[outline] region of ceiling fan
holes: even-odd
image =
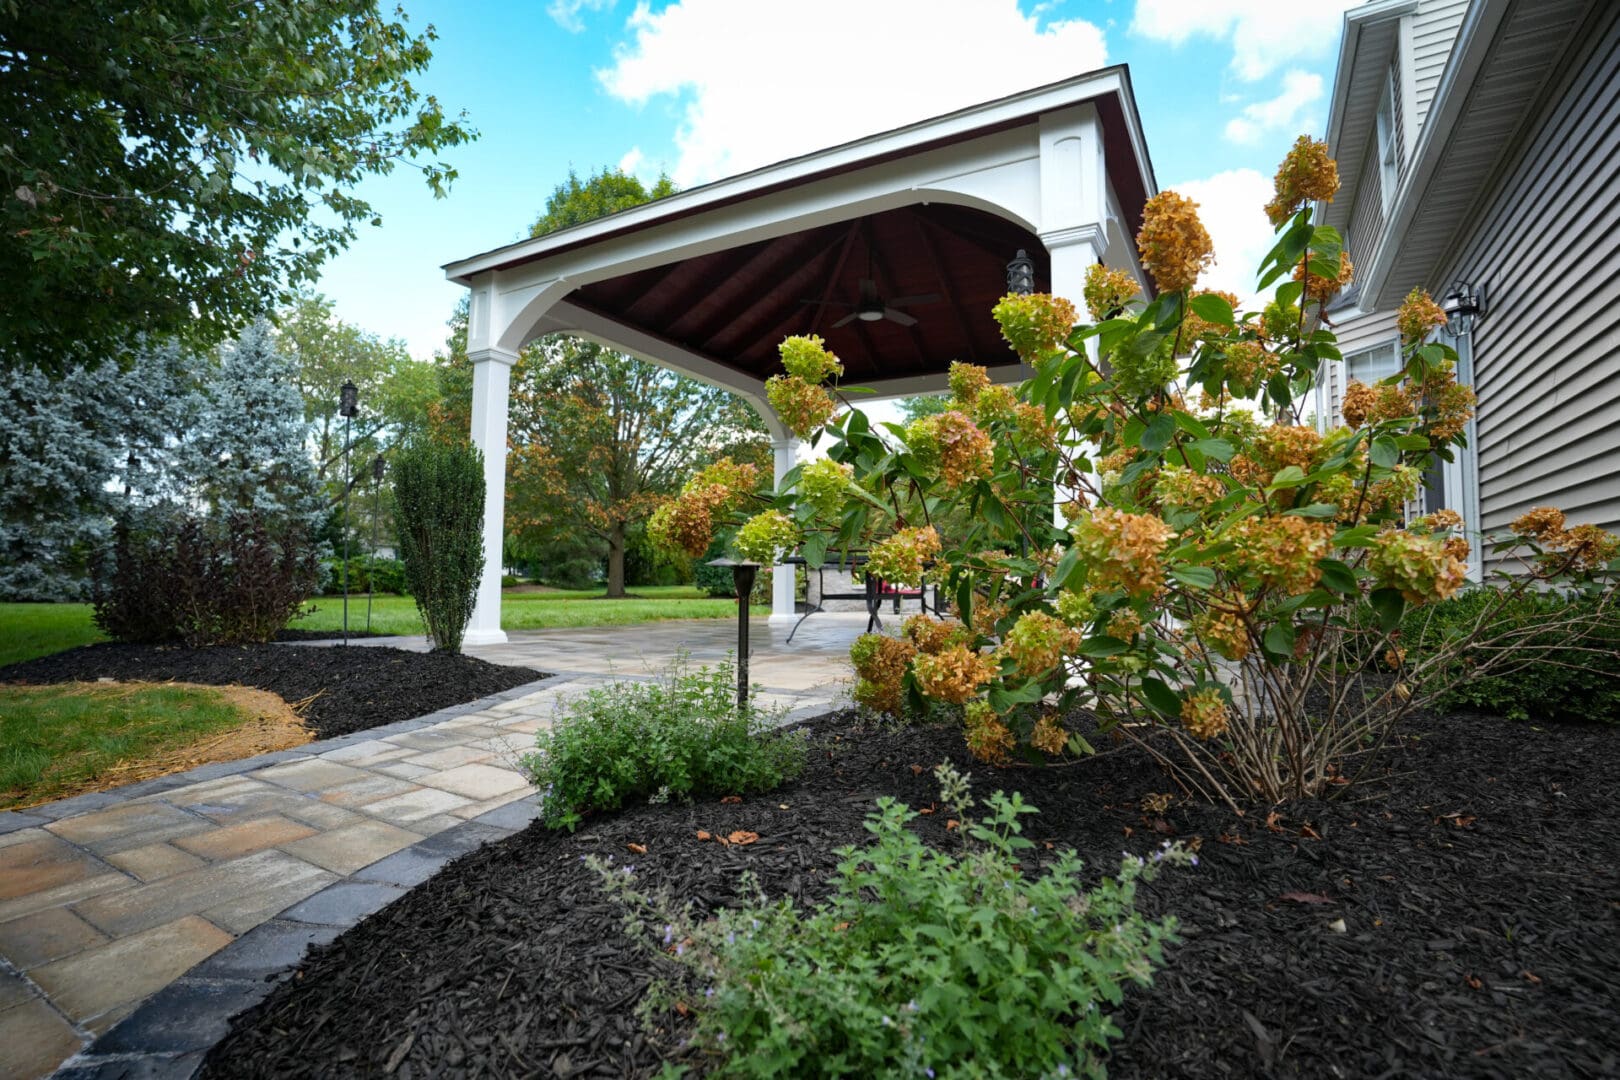
[[[939,302],[940,297],[936,294],[921,294],[894,298],[886,301],[880,297],[874,278],[861,278],[859,284],[859,299],[855,301],[828,300],[824,301],[805,300],[807,304],[847,307],[854,309],[831,326],[838,329],[857,319],[869,322],[874,322],[886,319],[907,327],[917,324],[917,318],[901,309],[910,306]]]
[[[879,294],[873,273],[871,239],[865,235],[868,261],[868,276],[859,280],[859,295],[857,301],[837,300],[801,300],[806,305],[844,307],[854,309],[838,321],[832,324],[832,328],[840,328],[858,319],[867,322],[888,320],[907,327],[915,325],[918,318],[901,309],[906,307],[939,302],[940,298],[938,294],[924,294],[905,296],[884,300]]]

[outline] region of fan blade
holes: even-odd
[[[883,312],[884,317],[889,320],[903,326],[910,326],[915,325],[918,321],[915,317],[891,307],[886,307]]]
[[[887,306],[896,308],[915,305],[923,305],[940,302],[941,298],[938,294],[921,294],[901,297],[889,301]]]
[[[858,316],[858,312],[853,312],[836,322],[831,324],[831,328],[839,328],[844,326],[855,320]]]

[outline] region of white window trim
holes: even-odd
[[[1400,149],[1397,145],[1394,116],[1394,69],[1392,65],[1385,70],[1384,85],[1375,114],[1375,143],[1374,150],[1378,159],[1382,215],[1387,222],[1400,182]]]

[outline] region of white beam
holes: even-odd
[[[796,582],[797,566],[778,564],[773,569],[771,622],[790,622],[796,619]],[[780,490],[784,476],[797,464],[800,440],[790,434],[772,440],[776,490]],[[774,420],[774,416],[767,420],[768,425]]]

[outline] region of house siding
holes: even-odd
[[[1346,357],[1371,347],[1386,343],[1398,337],[1394,311],[1370,312],[1349,311],[1336,316],[1332,326],[1341,355]],[[1347,384],[1347,377],[1343,361],[1326,364],[1318,380],[1321,395],[1318,399],[1316,408],[1324,429],[1330,429],[1343,425],[1340,409]]]
[[[1420,129],[1426,117],[1468,5],[1468,0],[1436,0],[1421,5],[1411,16],[1411,34],[1414,114],[1408,121]]]
[[[1602,9],[1578,39],[1590,43],[1583,53],[1572,55],[1548,106],[1531,127],[1526,147],[1482,204],[1432,288],[1462,279],[1487,287],[1489,304],[1473,335],[1482,526],[1487,531],[1500,530],[1533,505],[1557,505],[1575,522],[1590,522],[1612,530],[1620,527],[1620,259],[1616,238],[1620,214],[1620,17]]]

